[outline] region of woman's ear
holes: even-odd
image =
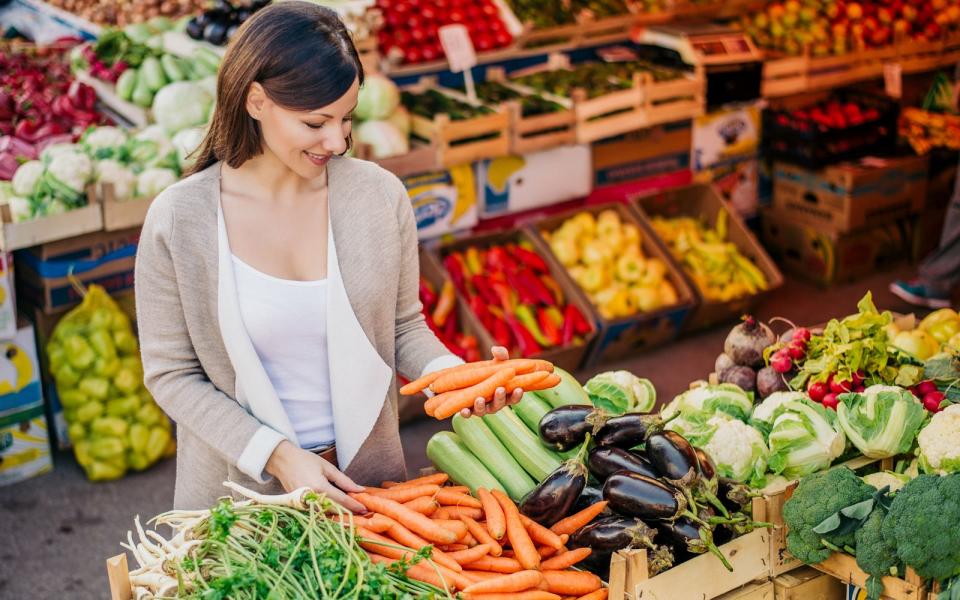
[[[267,100],[267,96],[261,84],[254,82],[251,85],[247,95],[246,104],[246,109],[249,115],[254,119],[260,121],[264,107]]]

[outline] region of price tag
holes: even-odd
[[[438,32],[441,44],[449,63],[451,71],[458,72],[469,70],[477,64],[477,56],[467,28],[460,24],[452,24],[440,27]]]
[[[899,63],[885,63],[883,67],[885,89],[885,93],[890,97],[899,99],[902,94],[902,65]]]

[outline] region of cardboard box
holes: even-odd
[[[655,176],[689,169],[692,132],[690,121],[679,121],[632,132],[618,137],[592,143],[592,158],[595,188],[649,178]]]
[[[40,380],[40,369],[33,327],[29,325],[19,328],[12,339],[0,342],[2,353],[0,360],[0,427],[15,424],[43,415],[44,398]]]
[[[42,412],[37,416],[29,417],[23,416],[21,420],[0,425],[0,486],[10,485],[49,472],[53,467],[46,422]]]
[[[710,183],[727,203],[744,219],[751,218],[757,214],[759,203],[759,160],[755,157],[748,158],[722,163],[694,175],[694,181],[700,183]]]
[[[17,334],[17,320],[13,253],[7,252],[0,252],[0,339],[11,339]]]
[[[587,196],[592,188],[591,149],[586,145],[571,145],[520,156],[509,156],[483,160],[476,163],[477,194],[480,201],[480,218],[488,218],[537,208]]]
[[[925,203],[927,176],[927,160],[924,156],[886,159],[866,159],[859,163],[843,163],[816,172],[778,161],[775,166],[773,208],[799,221],[822,228],[843,232],[870,227],[920,213]]]
[[[834,232],[800,222],[792,215],[772,209],[765,209],[762,213],[762,237],[766,248],[784,270],[823,286],[851,281],[894,266],[911,255],[915,225],[913,217],[853,232]]]
[[[478,204],[474,170],[471,165],[464,165],[441,171],[404,177],[403,182],[412,201],[420,239],[427,239],[470,228],[478,223]]]
[[[697,117],[693,120],[691,168],[695,173],[755,156],[758,150],[761,138],[761,110],[758,104],[754,103],[745,106],[723,109]]]
[[[44,261],[57,260],[79,260],[98,259],[119,249],[131,245],[137,245],[140,237],[141,227],[136,227],[128,229],[110,232],[98,232],[51,242],[35,246],[25,250],[40,260]]]

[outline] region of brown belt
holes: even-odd
[[[336,448],[335,446],[328,447],[330,448],[313,450],[312,452],[330,463],[335,467],[339,468],[338,466]]]

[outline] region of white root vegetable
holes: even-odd
[[[150,589],[160,595],[164,595],[163,590],[168,588],[171,582],[174,584],[174,591],[176,590],[177,580],[162,573],[161,572],[151,572],[132,574],[130,576],[130,582],[132,586],[142,586]]]
[[[139,586],[134,588],[133,592],[133,596],[134,600],[153,600],[155,596],[152,591],[145,587]]]
[[[226,481],[222,484],[237,493],[259,504],[277,506],[283,506],[300,510],[307,510],[309,507],[307,500],[310,496],[316,494],[310,488],[304,487],[282,495],[266,495],[246,488],[232,481]]]

